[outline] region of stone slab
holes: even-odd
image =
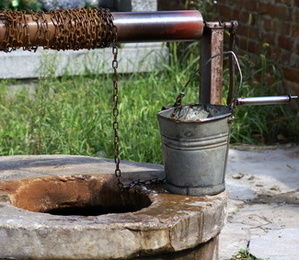
[[[270,230],[267,234],[252,238],[251,240],[249,249],[252,254],[257,255],[262,258],[268,258],[272,260],[297,260],[298,258],[299,232],[299,228],[285,228],[278,230]]]
[[[27,51],[19,50],[9,53],[0,52],[0,79],[14,78],[15,79],[34,78],[51,75],[59,76],[66,75],[96,74],[99,73],[112,73],[111,63],[112,59],[111,49],[105,49],[86,50],[72,51],[59,51],[38,49],[36,53]],[[168,61],[168,49],[164,43],[141,43],[137,44],[123,44],[119,51],[119,73],[148,72],[162,69],[164,64]]]
[[[299,238],[299,193],[298,189],[299,185],[299,146],[293,145],[289,146],[271,147],[253,147],[255,146],[238,147],[242,150],[231,149],[229,153],[229,157],[226,180],[226,186],[229,194],[228,209],[228,216],[226,224],[220,236],[220,259],[228,259],[235,253],[242,249],[248,249],[255,257],[274,259],[297,259],[299,254],[298,240]]]
[[[137,12],[138,11],[156,11],[157,9],[157,0],[131,0],[132,10],[133,11]]]
[[[30,155],[26,156],[0,156],[0,181],[13,180],[34,177],[42,177],[62,175],[71,175],[84,173],[89,174],[103,173],[110,174],[114,174],[114,165],[113,160],[104,158],[82,156],[60,155],[37,155],[33,156]],[[141,172],[145,172],[152,177],[163,177],[163,167],[160,165],[149,164],[145,163],[127,162],[122,162],[121,166],[124,173],[132,174]]]
[[[116,7],[118,11],[132,12],[143,11],[157,11],[157,5],[158,7],[157,0],[117,0],[116,2],[117,7]]]
[[[114,162],[108,159],[79,156],[50,155],[46,156],[16,156],[0,157],[0,257],[46,259],[111,259],[128,258],[143,255],[181,251],[205,243],[218,236],[223,225],[225,214],[226,196],[225,192],[215,196],[191,197],[166,193],[162,186],[142,186],[142,191],[147,193],[152,202],[150,206],[135,212],[83,217],[79,216],[62,216],[30,211],[12,206],[11,203],[15,203],[17,196],[21,197],[25,194],[42,203],[49,201],[49,196],[55,191],[51,188],[44,188],[48,195],[44,199],[37,195],[26,191],[26,187],[42,180],[47,183],[53,181],[62,187],[71,181],[77,180],[82,181],[89,180],[90,184],[85,187],[92,187],[91,183],[102,176],[115,180],[113,175],[114,169]],[[161,166],[157,165],[123,162],[122,167],[124,176],[127,181],[139,179],[143,180],[165,177]],[[217,259],[216,246],[215,242],[210,250],[213,259]],[[68,196],[79,197],[75,188]],[[38,191],[43,193],[43,188]]]
[[[295,191],[299,188],[299,180],[298,176],[299,170],[299,146],[294,146],[289,148],[260,148],[256,147],[251,150],[237,150],[231,149],[229,155],[229,161],[227,171],[226,183],[231,195],[231,198],[237,200],[250,200],[258,197],[267,195],[272,196]]]

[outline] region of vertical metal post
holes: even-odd
[[[236,90],[235,85],[235,60],[234,60],[232,55],[230,55],[229,58],[229,67],[230,79],[230,83],[228,95],[227,100],[227,105],[230,105],[238,93],[238,90]],[[230,35],[229,50],[235,52],[235,50],[236,30],[238,26],[238,22],[236,21],[231,21],[231,27],[229,31]]]
[[[207,25],[204,32],[201,44],[201,59],[200,63],[201,69],[201,103],[214,104],[220,104],[222,96],[223,76],[223,56],[219,56],[214,58],[208,63],[209,59],[216,54],[223,53],[224,30],[224,26],[218,25],[213,24],[213,28]]]
[[[236,97],[235,88],[235,62],[232,55],[230,55],[229,58],[229,71],[230,77],[229,90],[227,99],[227,103],[229,106],[232,102],[234,97]],[[234,51],[235,40],[234,33],[234,28],[231,28],[230,31],[230,40],[229,47],[230,51]]]

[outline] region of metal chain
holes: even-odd
[[[141,180],[139,179],[125,183],[121,180],[122,176],[122,172],[120,168],[120,147],[119,124],[119,96],[118,73],[118,48],[115,40],[113,44],[112,49],[113,59],[112,63],[113,73],[113,113],[112,111],[113,117],[114,149],[115,172],[114,173],[117,180],[117,184],[120,190],[129,190],[136,186],[144,185],[148,185],[159,184],[165,183],[166,179],[155,178],[148,180]]]
[[[125,190],[129,190],[137,186],[146,185],[155,185],[162,184],[166,183],[166,178],[161,179],[156,177],[148,180],[142,180],[138,179],[130,182],[126,184],[123,183],[122,189]]]
[[[113,59],[112,64],[113,74],[112,78],[113,84],[113,113],[112,111],[113,117],[113,132],[114,136],[113,140],[114,146],[115,176],[117,180],[117,184],[120,190],[129,190],[136,186],[144,185],[148,185],[159,184],[165,183],[166,179],[164,177],[163,179],[155,178],[148,180],[141,180],[139,179],[128,182],[130,183],[125,183],[121,180],[122,178],[122,172],[120,168],[120,147],[119,124],[119,95],[118,72],[118,64],[119,66],[118,57],[117,34],[117,29],[113,24],[113,27],[115,38],[113,42],[112,49]]]
[[[121,172],[120,165],[120,147],[119,126],[119,95],[118,74],[118,56],[117,35],[117,30],[116,26],[113,25],[114,35],[115,37],[113,41],[112,49],[113,59],[112,64],[113,74],[112,78],[113,84],[113,90],[112,94],[113,102],[113,109],[112,113],[113,117],[113,132],[114,136],[113,140],[114,146],[114,151],[115,171],[115,176],[117,179],[117,183],[120,189],[123,190],[124,186],[121,180],[122,170]]]

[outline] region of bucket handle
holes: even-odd
[[[177,97],[175,102],[173,106],[174,108],[174,110],[171,116],[173,118],[181,109],[182,105],[182,101],[185,95],[186,88],[187,88],[190,83],[197,75],[200,71],[200,69],[197,70],[191,74],[188,80],[184,86],[181,90]],[[236,96],[238,96],[239,91],[241,88],[243,84],[243,75],[238,58],[234,51],[226,51],[221,53],[213,55],[205,64],[205,66],[209,64],[212,60],[213,59],[219,56],[230,55],[232,55],[235,61],[239,72],[240,78],[240,83],[238,88],[237,91],[231,90],[234,92],[236,92]],[[234,102],[233,102],[229,104],[233,109],[234,106]]]
[[[233,93],[235,93],[235,97],[234,97],[231,99],[233,100],[237,98],[239,96],[239,92],[243,84],[243,75],[242,70],[240,65],[239,60],[235,52],[230,50],[231,51],[225,51],[225,52],[213,55],[206,63],[205,65],[209,64],[215,57],[228,55],[232,55],[233,59],[234,57],[235,63],[236,63],[240,78],[239,86],[236,90],[236,91],[233,89],[229,90]],[[229,104],[227,104],[233,108],[234,108],[235,104],[233,101],[231,101],[231,103]]]

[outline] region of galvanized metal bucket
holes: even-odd
[[[229,123],[232,112],[228,106],[210,105],[203,105],[198,104],[194,105],[182,106],[182,110],[198,108],[205,110],[210,114],[205,118],[199,119],[197,118],[177,116],[173,117],[175,107],[169,108],[158,113],[158,119],[162,138],[166,179],[166,189],[173,193],[179,194],[200,196],[203,195],[213,195],[222,192],[225,188],[225,182],[224,182],[228,152],[229,136]]]

